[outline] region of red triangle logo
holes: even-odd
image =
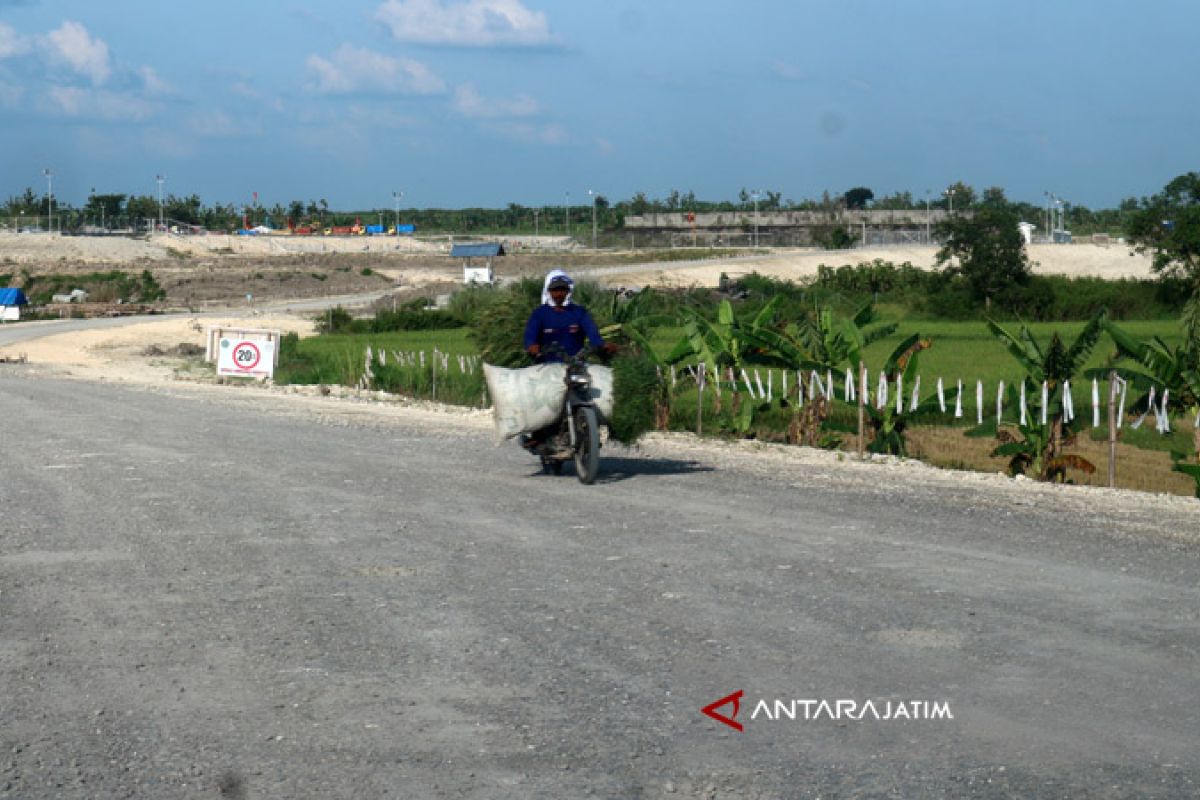
[[[743,725],[736,720],[740,705],[740,701],[744,694],[744,690],[739,690],[702,708],[700,712],[715,720],[731,727],[740,733],[744,730]],[[728,716],[715,710],[732,703],[732,714]]]

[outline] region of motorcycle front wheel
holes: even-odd
[[[574,421],[576,441],[574,459],[578,480],[587,486],[593,483],[599,473],[599,451],[600,447],[599,426],[595,408],[588,406],[583,406],[574,410]]]

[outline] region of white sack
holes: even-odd
[[[521,433],[529,433],[554,423],[559,418],[566,395],[565,377],[566,365],[559,363],[550,363],[518,369],[506,369],[487,364],[483,365],[485,377],[492,400],[496,439],[501,440],[511,438]],[[589,365],[589,373],[592,380],[591,395],[602,421],[611,419],[613,408],[613,374],[610,367]]]
[[[523,432],[528,433],[552,424],[560,416],[566,392],[565,379],[566,366],[561,363],[549,363],[518,369],[507,369],[487,364],[483,365],[485,377],[492,401],[496,436],[499,440],[511,438]]]

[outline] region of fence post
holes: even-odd
[[[434,355],[431,361],[431,366],[432,400],[436,401],[437,379],[436,381],[437,371],[437,353],[435,347]]]
[[[1110,383],[1110,400],[1108,408],[1109,448],[1108,479],[1109,488],[1116,488],[1117,431],[1116,425],[1117,419],[1116,401],[1117,397],[1117,377],[1115,371],[1110,371],[1109,379]]]
[[[865,438],[864,401],[865,391],[861,391],[866,385],[866,370],[865,363],[860,361],[860,391],[858,395],[858,456],[860,460],[864,457],[865,447]]]

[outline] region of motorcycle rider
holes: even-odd
[[[611,354],[616,351],[616,346],[605,342],[591,316],[583,306],[572,302],[573,281],[562,269],[555,269],[546,275],[543,287],[542,304],[533,310],[526,324],[523,342],[526,352],[541,363],[562,362],[566,356],[575,356],[588,341],[595,347]],[[522,438],[522,446],[533,451],[557,428],[556,424],[537,431]]]
[[[542,363],[559,362],[564,361],[564,351],[567,357],[577,354],[588,340],[595,347],[611,352],[612,346],[605,343],[593,319],[585,308],[572,302],[573,282],[563,270],[556,269],[548,273],[544,282],[542,297],[543,303],[532,312],[526,324],[523,343],[526,350],[531,356]],[[562,352],[553,349],[549,352],[544,352],[549,344],[556,344]]]

